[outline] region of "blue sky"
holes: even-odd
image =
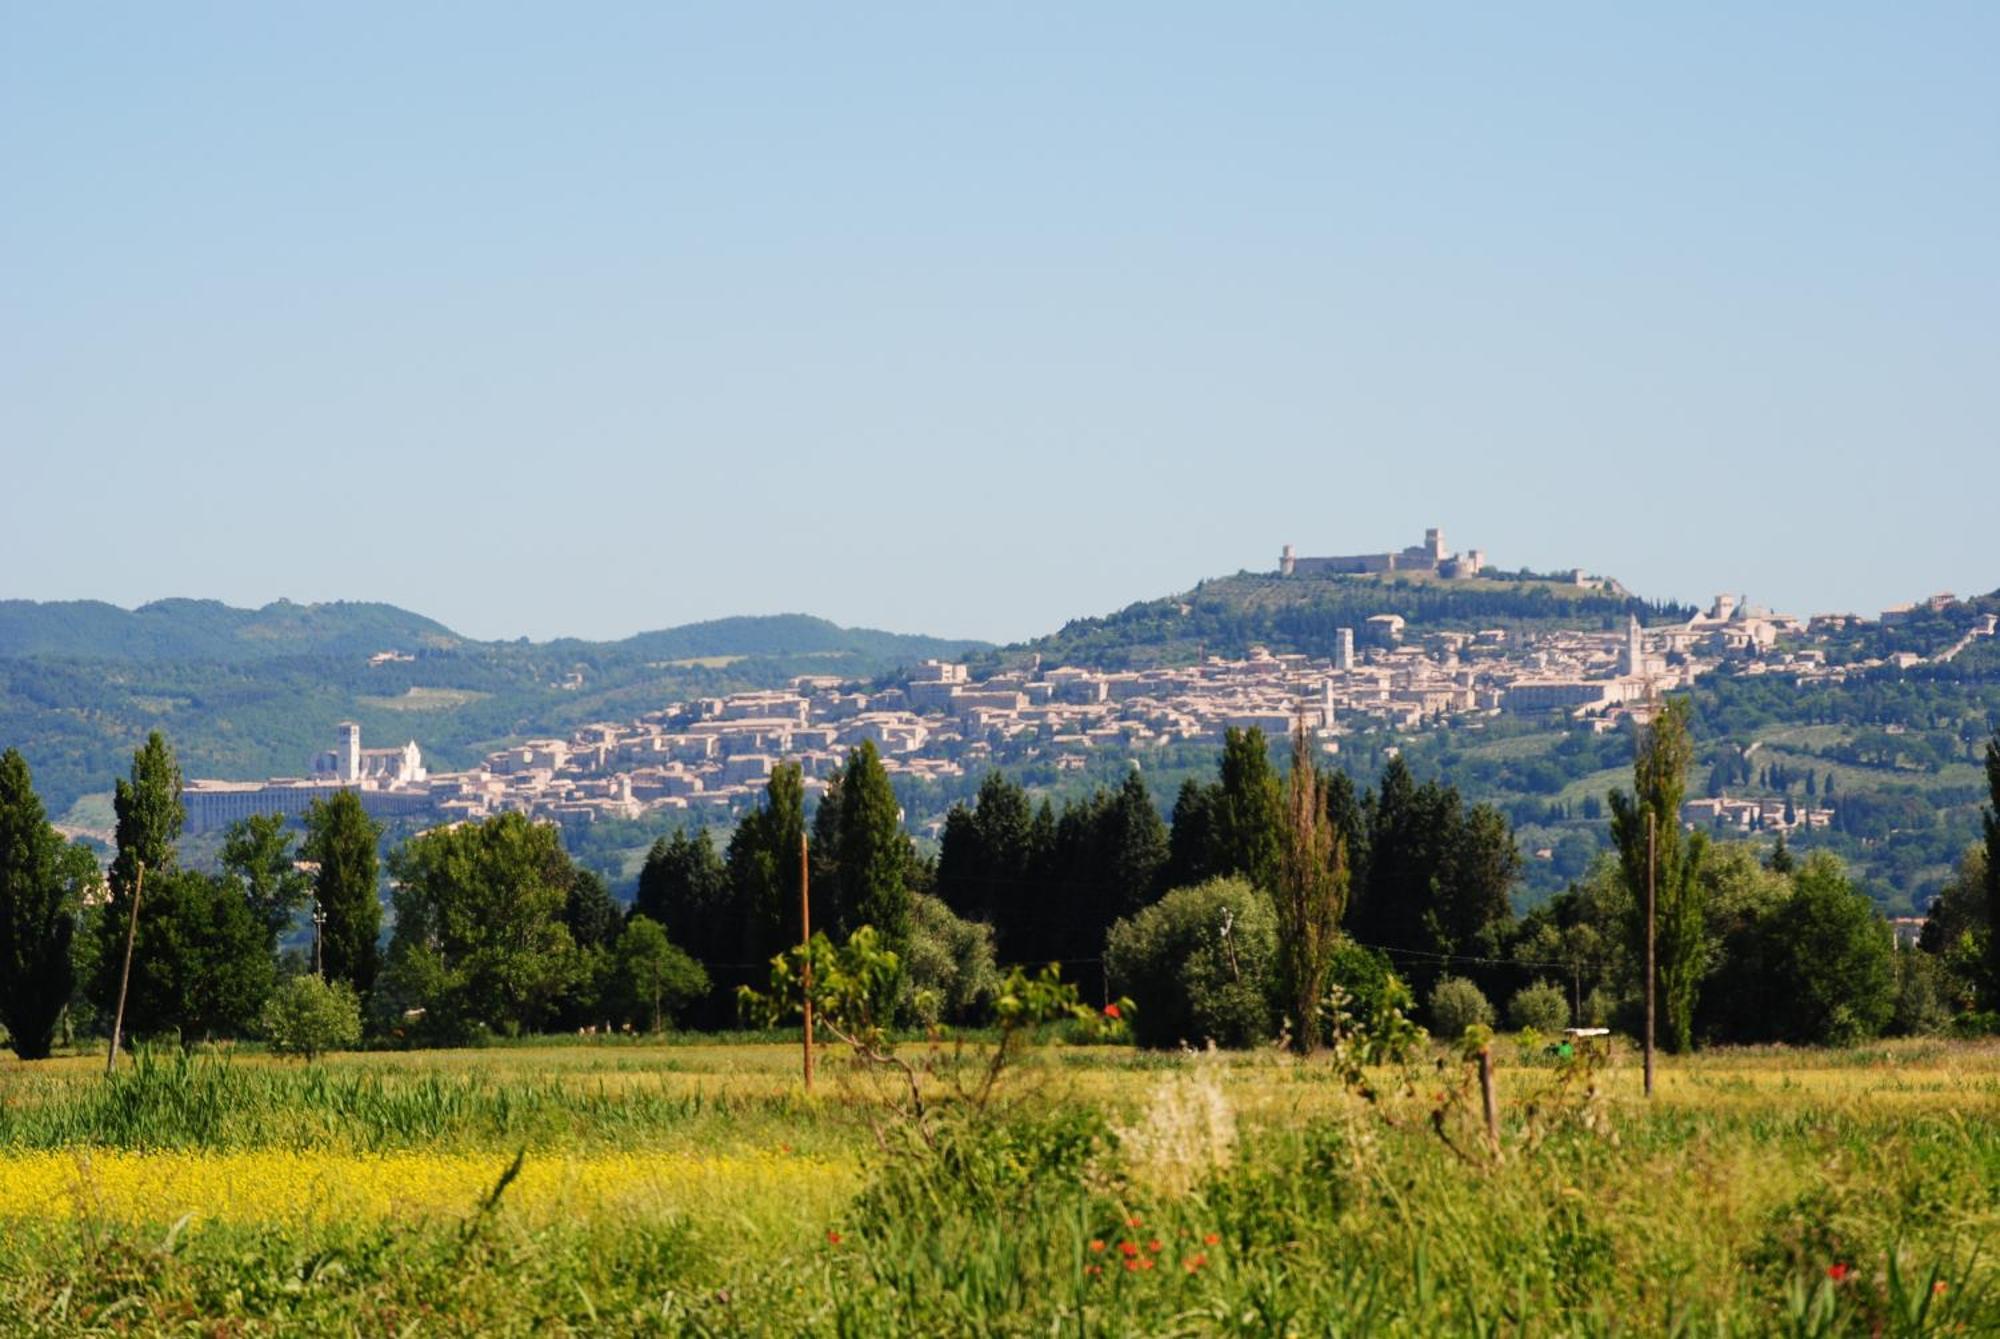
[[[1171,5],[8,6],[0,25],[0,597],[389,599],[479,636],[612,635],[724,614],[796,610],[901,630],[1012,639],[1276,557],[1403,546],[1433,523],[1507,567],[1590,566],[1650,594],[1697,598],[1725,589],[1802,613],[2000,587],[2000,8],[1984,5]]]

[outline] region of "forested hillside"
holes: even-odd
[[[188,775],[236,778],[297,774],[330,740],[336,722],[355,719],[371,744],[417,739],[435,768],[462,767],[502,743],[604,719],[628,719],[676,700],[780,684],[799,673],[830,673],[866,677],[927,657],[962,654],[978,644],[849,628],[801,615],[728,619],[643,634],[618,642],[480,642],[461,637],[439,623],[390,606],[365,604],[298,605],[282,602],[252,612],[209,601],[176,600],[127,611],[101,603],[0,604],[0,740],[32,758],[41,792],[59,817],[81,797],[105,791],[151,728],[174,737]],[[382,651],[399,657],[370,663]]]

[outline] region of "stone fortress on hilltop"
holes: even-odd
[[[1420,573],[1447,578],[1474,577],[1487,566],[1484,551],[1475,549],[1459,553],[1447,553],[1442,528],[1426,529],[1424,543],[1393,552],[1338,556],[1298,557],[1290,544],[1283,546],[1278,571],[1284,577],[1326,574]]]

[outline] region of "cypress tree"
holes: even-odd
[[[809,843],[809,872],[816,914],[815,921],[826,928],[840,924],[840,899],[839,830],[843,805],[841,770],[836,769],[827,779],[827,784],[815,809]]]
[[[1105,810],[1105,839],[1116,897],[1113,919],[1134,913],[1158,898],[1169,855],[1169,836],[1147,785],[1135,765]]]
[[[703,963],[733,961],[734,948],[725,941],[725,920],[728,898],[728,873],[706,827],[691,834],[684,828],[655,841],[640,872],[632,915],[646,917],[665,929],[668,935]]]
[[[1270,764],[1268,743],[1261,730],[1255,728],[1226,730],[1215,819],[1222,874],[1241,874],[1259,887],[1269,889],[1276,878],[1282,844],[1278,780]]]
[[[745,816],[731,839],[726,858],[731,896],[731,913],[740,928],[742,962],[763,962],[799,939],[799,849],[805,829],[802,770],[794,762],[777,765],[767,783],[763,805]]]
[[[1169,857],[1163,881],[1168,888],[1192,887],[1219,874],[1218,840],[1216,828],[1217,786],[1204,784],[1191,777],[1183,782],[1172,810],[1169,837]]]
[[[71,948],[84,887],[96,877],[96,864],[84,848],[66,845],[48,821],[24,757],[11,748],[0,756],[0,1018],[16,1056],[25,1061],[49,1056],[56,1030],[75,985]]]
[[[380,963],[378,944],[381,926],[381,907],[378,890],[380,826],[365,813],[357,793],[343,789],[326,801],[313,801],[305,818],[307,833],[302,849],[303,858],[317,863],[313,894],[324,920],[320,931],[325,978],[346,982],[364,998],[373,988]]]
[[[841,785],[842,801],[838,831],[843,928],[848,931],[870,924],[881,938],[882,946],[900,954],[907,950],[910,928],[909,898],[903,877],[909,862],[909,840],[902,828],[899,806],[873,741],[866,741],[850,752]]]

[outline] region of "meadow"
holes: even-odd
[[[1912,1040],[1847,1051],[1721,1050],[1665,1060],[1649,1103],[1630,1052],[1566,1062],[1503,1038],[1496,1045],[1501,1141],[1490,1148],[1471,1066],[1440,1048],[1411,1071],[1368,1073],[1365,1094],[1336,1065],[1264,1052],[1163,1055],[1050,1041],[1027,1052],[982,1106],[948,1101],[954,1063],[977,1073],[984,1051],[940,1052],[919,1122],[895,1076],[824,1051],[816,1094],[801,1093],[796,1047],[776,1041],[544,1042],[466,1051],[354,1053],[306,1066],[245,1049],[223,1054],[143,1053],[106,1081],[100,1055],[0,1065],[0,1329],[22,1333],[1168,1334],[1988,1334],[2000,1332],[2000,1284],[1990,1247],[2000,1226],[2000,1045]]]

